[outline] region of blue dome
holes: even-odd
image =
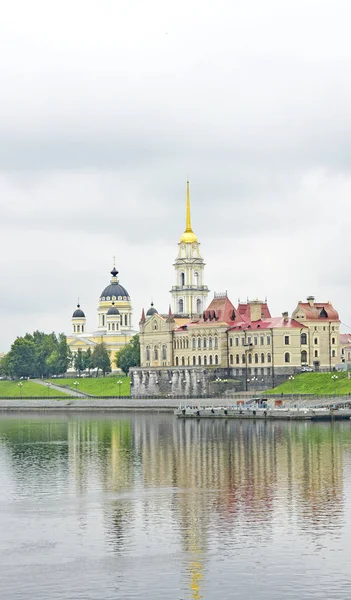
[[[114,267],[111,273],[112,277],[111,282],[102,292],[99,299],[103,301],[108,300],[125,300],[130,301],[129,295],[127,291],[124,287],[120,285],[117,278],[118,272]]]
[[[114,306],[114,302],[111,307],[108,309],[107,314],[108,316],[113,315],[119,315],[120,313],[116,306]]]
[[[151,316],[155,314],[158,314],[158,312],[154,307],[154,305],[152,301],[151,306],[148,310],[146,314],[146,316]]]
[[[80,309],[80,305],[78,303],[77,308],[74,312],[72,316],[72,318],[85,318],[85,316],[84,312]]]

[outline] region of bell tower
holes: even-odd
[[[191,316],[200,315],[206,307],[209,289],[204,284],[204,268],[205,264],[200,252],[200,244],[197,237],[192,229],[191,222],[190,193],[190,188],[188,180],[186,186],[186,226],[178,244],[179,249],[177,257],[174,264],[176,277],[176,285],[172,286],[171,290],[173,309],[173,313],[177,315]]]

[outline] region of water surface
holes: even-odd
[[[268,599],[347,599],[351,597],[351,423],[341,422],[336,424],[177,420],[170,414],[152,415],[127,413],[119,416],[39,415],[1,415],[0,423],[0,598],[6,600],[76,600],[145,599],[157,600]]]

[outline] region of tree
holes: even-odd
[[[42,332],[36,331],[32,334],[27,333],[25,336],[16,339],[7,355],[3,368],[8,372],[6,374],[17,377],[44,377],[55,374],[58,375],[66,372],[69,364],[70,355],[70,351],[67,344],[66,336],[63,334],[56,335],[55,333],[46,334]]]
[[[88,370],[90,373],[90,371],[92,367],[92,355],[91,350],[89,347],[88,350],[84,352],[83,353],[83,364],[84,370]]]
[[[116,354],[116,365],[127,375],[130,368],[136,366],[140,366],[140,347],[139,334],[132,337],[129,343]]]
[[[96,345],[92,353],[91,360],[92,358],[92,367],[97,369],[97,377],[100,369],[103,373],[103,377],[107,373],[111,372],[111,366],[110,362],[109,353],[104,343]]]
[[[22,338],[17,338],[11,347],[11,349],[7,356],[8,356],[8,361],[9,375],[17,377],[28,377],[35,376],[36,350],[35,344],[33,340]]]
[[[80,374],[80,372],[84,370],[84,364],[83,353],[81,349],[78,349],[74,356],[73,362],[75,370]]]

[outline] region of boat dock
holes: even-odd
[[[324,421],[347,420],[351,420],[351,410],[348,408],[312,408],[308,407],[294,408],[247,408],[227,407],[187,407],[179,407],[174,413],[178,418],[189,419],[221,419],[270,420],[290,420],[313,421]]]

